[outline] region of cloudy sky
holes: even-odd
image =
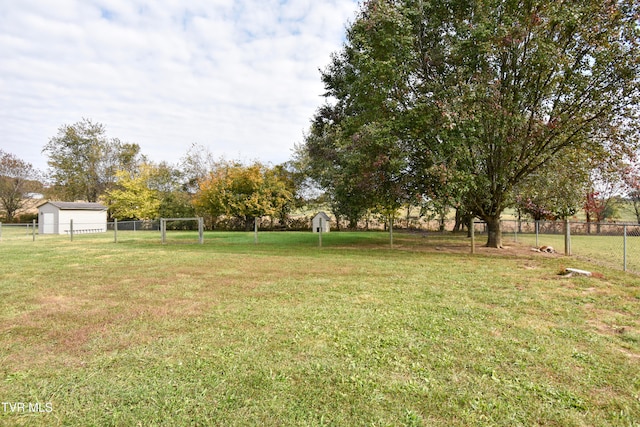
[[[352,21],[357,8],[357,0],[121,0],[0,0],[0,148],[42,169],[46,168],[46,156],[40,151],[62,125],[75,123],[86,117],[107,127],[107,136],[138,144],[150,160],[177,163],[193,142],[205,146],[217,157],[278,163],[289,160],[294,143],[300,142],[314,112],[323,101],[319,70],[329,63],[331,53],[340,49],[348,22]]]

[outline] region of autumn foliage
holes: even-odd
[[[214,225],[223,217],[232,217],[243,221],[246,228],[250,228],[254,219],[266,216],[276,216],[285,211],[287,205],[293,202],[293,195],[284,178],[278,174],[276,168],[270,168],[258,162],[246,166],[238,162],[223,161],[218,163],[208,176],[199,182],[199,190],[194,197],[193,202],[198,212],[209,217]]]

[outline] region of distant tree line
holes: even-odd
[[[164,217],[192,217],[199,215],[206,217],[211,227],[217,227],[223,219],[226,227],[245,229],[251,227],[256,218],[270,217],[272,221],[285,222],[290,212],[301,205],[302,199],[298,193],[296,173],[286,164],[273,166],[255,162],[251,164],[214,158],[205,147],[193,144],[177,164],[155,163],[140,153],[138,144],[124,143],[116,138],[108,138],[104,125],[88,119],[83,119],[75,124],[61,126],[58,132],[44,147],[43,151],[48,157],[49,170],[45,180],[51,184],[45,189],[42,183],[43,177],[29,164],[10,154],[0,151],[0,200],[7,220],[12,221],[17,211],[25,206],[30,191],[44,191],[49,198],[61,200],[77,200],[105,203],[109,208],[110,218],[122,220],[149,220]]]
[[[44,193],[48,199],[98,201],[107,204],[112,219],[127,220],[150,220],[162,217],[182,217],[205,216],[209,228],[250,229],[256,218],[269,218],[269,226],[289,227],[294,223],[290,215],[301,208],[315,206],[328,208],[343,226],[354,228],[369,223],[372,217],[380,217],[388,227],[406,209],[408,221],[410,211],[418,211],[420,217],[440,220],[442,231],[450,209],[456,209],[456,230],[469,221],[462,217],[464,210],[454,196],[437,198],[414,192],[415,198],[407,197],[412,193],[407,181],[390,179],[394,173],[401,174],[383,162],[372,162],[370,169],[357,171],[358,164],[349,165],[353,169],[335,166],[319,168],[302,150],[311,149],[309,138],[294,160],[275,166],[254,162],[249,164],[223,159],[215,159],[205,147],[193,144],[177,164],[155,163],[139,153],[137,145],[105,139],[99,145],[116,142],[104,151],[111,158],[127,160],[116,166],[104,167],[109,162],[99,156],[82,168],[75,166],[89,157],[84,150],[95,154],[96,148],[85,140],[82,147],[68,148],[69,141],[65,141],[65,150],[57,150],[51,142],[59,137],[51,140],[46,149],[57,153],[48,176],[15,156],[0,150],[0,203],[3,213],[2,220],[11,222],[22,218],[16,214],[25,209],[33,193]],[[623,198],[633,206],[640,224],[640,173],[628,164],[619,173],[587,172],[559,168],[548,176],[540,172],[519,187],[512,206],[520,216],[538,220],[544,220],[571,217],[581,208],[589,221],[600,222],[614,216]],[[72,134],[76,139],[83,134],[77,130],[98,127],[104,131],[104,127],[84,119],[79,125],[65,125],[62,130],[78,126]],[[370,147],[365,156],[386,156]],[[440,172],[444,189],[447,175],[444,169]],[[370,191],[379,191],[380,198],[370,198]],[[95,166],[95,170],[84,177],[82,171]],[[72,165],[66,172],[61,165]],[[436,185],[430,195],[440,190]],[[62,160],[61,152],[68,157]]]

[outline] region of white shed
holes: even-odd
[[[64,234],[69,233],[71,226],[71,220],[73,220],[73,229],[74,233],[94,233],[107,231],[107,208],[99,203],[89,203],[67,202],[50,201],[43,204],[38,207],[38,230],[39,234]]]
[[[321,231],[325,233],[330,231],[330,217],[324,212],[318,212],[312,220],[312,230],[315,234]]]

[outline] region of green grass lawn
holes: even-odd
[[[330,233],[323,236],[323,249],[317,248],[317,237],[309,233],[260,233],[260,243],[254,246],[252,233],[206,233],[204,245],[198,245],[195,234],[170,233],[170,245],[161,245],[158,233],[120,234],[117,245],[110,234],[77,236],[72,243],[65,236],[0,241],[1,425],[173,425],[227,425],[514,426],[635,426],[640,420],[640,277],[599,267],[604,277],[558,277],[568,259],[555,255],[482,249],[470,256],[466,238],[435,235],[397,234],[392,249],[384,233]],[[570,258],[572,267],[591,269],[587,262]]]

